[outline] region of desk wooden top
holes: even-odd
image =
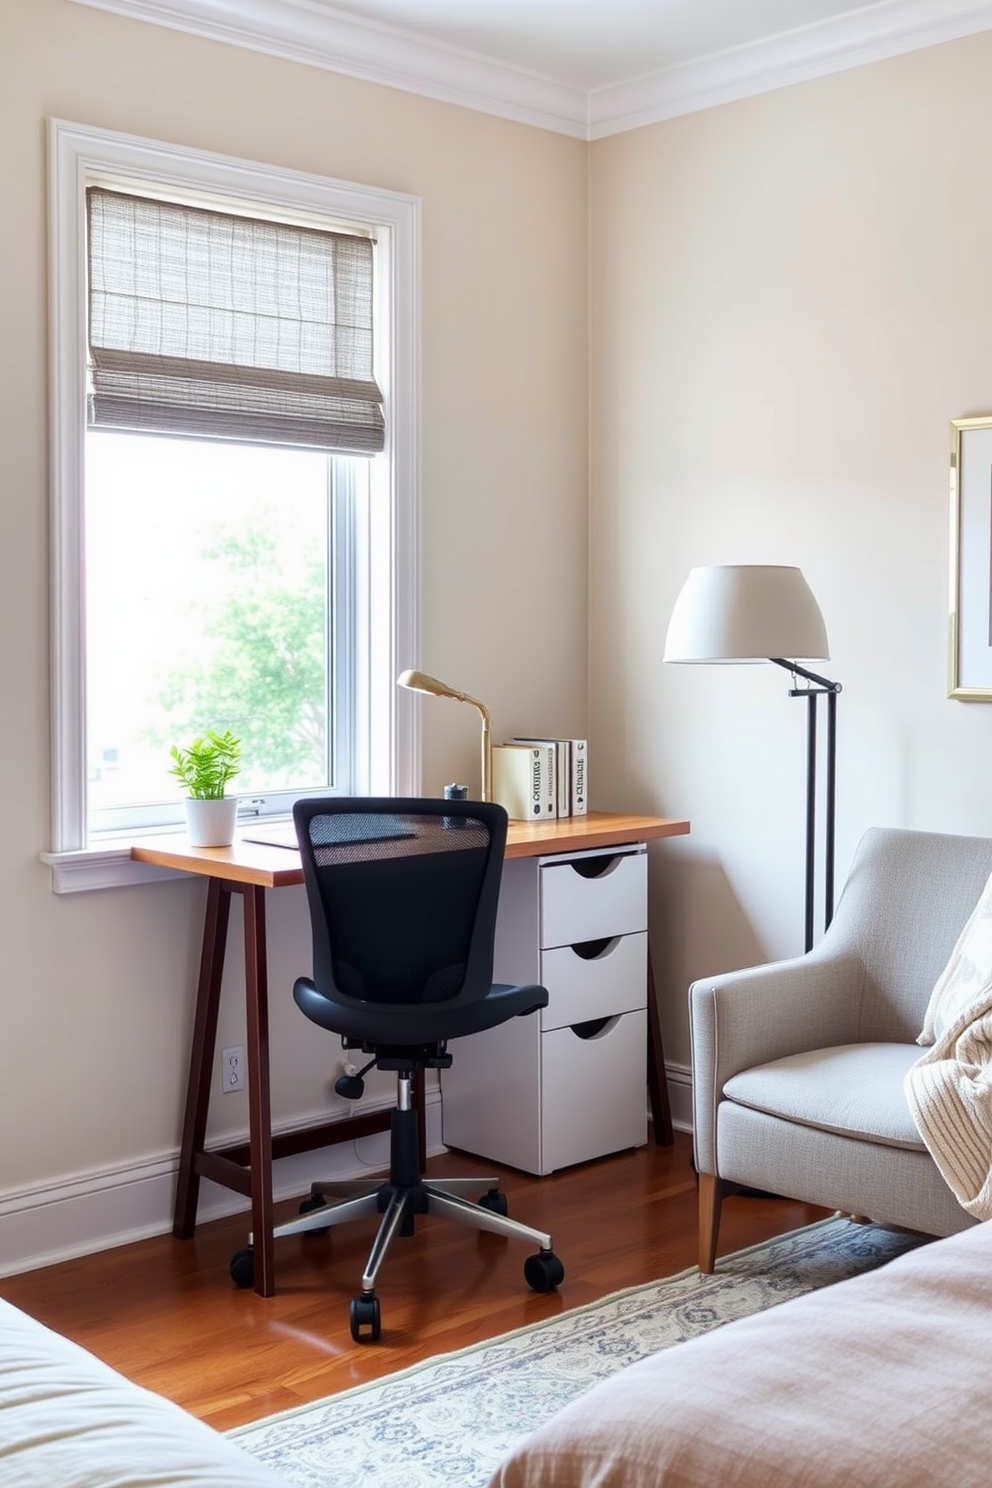
[[[226,848],[198,848],[191,846],[185,832],[154,834],[131,843],[131,857],[137,861],[207,877],[270,888],[303,883],[303,875],[298,850],[245,841],[240,827],[234,846]],[[584,816],[555,819],[539,823],[510,821],[505,857],[514,858],[605,847],[686,834],[691,829],[688,821],[619,813],[591,812]]]
[[[644,841],[689,833],[689,821],[617,813],[591,812],[586,815],[555,819],[542,822],[510,821],[504,858],[537,856],[548,853],[577,851]]]

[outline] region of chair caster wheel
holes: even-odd
[[[559,1258],[551,1251],[542,1251],[527,1258],[524,1264],[525,1279],[532,1290],[540,1293],[552,1291],[560,1285],[564,1278],[564,1268]]]
[[[356,1343],[379,1342],[381,1330],[381,1315],[379,1299],[374,1296],[363,1296],[352,1299],[350,1306],[350,1327],[352,1338]]]
[[[479,1206],[505,1218],[508,1214],[508,1202],[505,1194],[498,1190],[490,1190],[482,1195],[477,1202]]]
[[[229,1272],[231,1279],[238,1288],[249,1289],[254,1285],[254,1266],[253,1251],[251,1247],[247,1247],[235,1253],[231,1258],[229,1265]]]
[[[300,1217],[325,1207],[325,1201],[314,1194],[300,1202],[298,1212]],[[308,1230],[306,1234],[319,1235],[329,1234],[330,1226]]]

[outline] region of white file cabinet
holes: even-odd
[[[642,843],[545,857],[509,859],[504,864],[493,977],[497,982],[542,984],[549,990],[549,1006],[534,1015],[516,1018],[484,1033],[451,1042],[452,1067],[441,1074],[442,1132],[445,1144],[538,1175],[646,1142],[647,936],[647,847]]]

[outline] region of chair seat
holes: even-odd
[[[764,1064],[734,1075],[724,1086],[723,1096],[736,1103],[801,1125],[873,1143],[925,1152],[903,1091],[904,1076],[923,1051],[915,1044],[889,1043],[857,1043],[806,1051]]]
[[[545,988],[534,985],[493,984],[485,998],[469,1003],[412,1004],[408,1006],[386,1006],[373,1002],[365,1003],[345,1001],[324,996],[310,978],[302,977],[295,982],[293,992],[295,1003],[310,1020],[329,1030],[347,1038],[391,1047],[429,1045],[487,1030],[515,1016],[527,1015],[547,1005],[549,994]]]

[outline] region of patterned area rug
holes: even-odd
[[[575,1396],[624,1366],[728,1322],[873,1268],[920,1243],[915,1237],[835,1217],[720,1259],[714,1276],[702,1278],[694,1268],[658,1282],[612,1294],[601,1301],[472,1347],[440,1356],[380,1380],[234,1430],[228,1435],[294,1485],[316,1488],[484,1488],[495,1468],[513,1447]]]

